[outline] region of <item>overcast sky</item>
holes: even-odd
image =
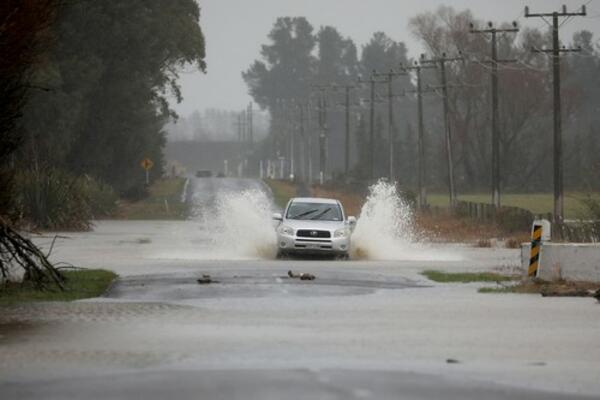
[[[575,17],[561,28],[561,39],[568,43],[575,30],[586,29],[593,31],[596,41],[600,36],[600,0],[560,0],[445,0],[218,0],[197,0],[201,8],[201,26],[206,38],[207,61],[208,67],[207,74],[185,71],[180,75],[184,98],[183,103],[173,106],[180,115],[185,116],[197,109],[213,108],[242,109],[251,100],[247,93],[247,88],[241,77],[241,72],[259,57],[260,45],[267,43],[267,35],[278,16],[305,16],[317,31],[321,25],[331,25],[339,29],[342,35],[351,37],[359,47],[367,42],[375,31],[383,31],[395,40],[406,42],[411,56],[417,55],[423,51],[406,26],[410,18],[421,12],[433,11],[441,5],[449,5],[458,10],[471,9],[476,18],[498,22],[517,20],[521,26],[541,27],[546,24],[539,18],[523,18],[524,5],[529,5],[532,12],[550,12],[566,4],[570,12],[587,3],[589,17]]]

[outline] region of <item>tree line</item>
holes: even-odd
[[[167,133],[167,138],[168,142],[190,141],[204,142],[211,141],[238,141],[240,133],[238,126],[241,113],[245,112],[211,108],[208,108],[202,111],[196,110],[191,113],[187,117],[181,116],[175,121],[171,120],[164,126]],[[255,138],[261,138],[265,136],[269,125],[268,113],[253,111],[253,129]]]
[[[0,45],[3,49],[1,100],[9,109],[3,108],[1,148],[2,191],[6,200],[1,204],[0,215],[17,214],[31,216],[33,207],[42,215],[50,214],[53,207],[64,203],[60,194],[86,188],[92,180],[98,191],[113,191],[119,196],[134,197],[144,194],[144,181],[140,163],[145,157],[154,160],[151,178],[161,177],[163,165],[162,149],[166,141],[164,127],[167,121],[177,116],[168,103],[182,100],[177,73],[183,65],[193,65],[201,71],[206,71],[204,37],[199,24],[200,10],[195,0],[173,0],[83,1],[68,2],[45,0],[10,1],[0,6]],[[11,84],[19,87],[20,101],[16,102],[11,97]],[[10,67],[21,68],[22,74],[10,74]],[[76,206],[86,196],[71,198]],[[28,60],[22,61],[17,56],[27,54]]]
[[[300,104],[306,104],[303,126],[317,141],[319,97],[319,85],[338,85],[338,90],[327,88],[327,120],[328,172],[332,177],[343,173],[344,114],[342,85],[353,84],[351,120],[351,179],[367,179],[369,156],[369,86],[357,84],[359,78],[368,79],[374,69],[382,73],[411,65],[419,59],[409,59],[406,45],[379,31],[360,50],[351,39],[343,36],[334,26],[323,26],[316,31],[305,18],[283,17],[276,21],[258,59],[243,74],[251,95],[256,102],[272,114],[271,136],[263,148],[263,157],[290,156],[290,140],[302,143],[300,132]],[[447,64],[449,125],[452,132],[453,164],[458,192],[489,190],[491,175],[491,130],[490,45],[488,36],[470,33],[470,26],[487,26],[468,10],[458,11],[450,7],[441,7],[435,11],[420,14],[410,19],[410,29],[426,50],[425,57],[460,56],[461,61]],[[552,58],[531,50],[551,47],[551,32],[537,28],[522,28],[518,35],[504,34],[498,36],[498,53],[502,59],[515,59],[515,63],[498,64],[501,184],[504,190],[523,191],[552,191]],[[597,172],[600,162],[600,54],[596,39],[587,31],[579,31],[572,38],[572,46],[581,47],[581,52],[565,55],[561,58],[565,179],[567,190],[599,190],[600,184]],[[417,133],[416,82],[414,73],[393,79],[393,134],[396,178],[405,188],[417,188]],[[426,144],[427,181],[434,190],[445,190],[448,170],[445,154],[444,121],[439,69],[422,70],[424,93],[424,121]],[[377,83],[375,102],[375,177],[384,177],[388,175],[387,87]],[[310,160],[316,165],[320,160],[315,146]],[[306,109],[313,117],[306,120]]]

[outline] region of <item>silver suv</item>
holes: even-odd
[[[343,207],[338,200],[321,198],[292,198],[288,203],[283,214],[276,213],[272,217],[279,222],[276,227],[277,235],[278,256],[296,253],[331,254],[344,257],[348,257],[351,241],[351,235],[356,223],[356,218],[352,216],[346,217]]]

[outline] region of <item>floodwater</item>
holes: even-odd
[[[194,246],[183,253],[179,248],[177,258],[198,259],[274,259],[276,252],[276,238],[272,214],[276,209],[268,188],[261,181],[233,179],[193,179],[189,186],[188,201],[193,204],[191,221],[196,222],[197,230],[187,233]],[[352,259],[381,260],[434,261],[461,261],[463,258],[458,250],[442,249],[428,245],[422,238],[418,238],[414,231],[412,211],[399,196],[394,186],[382,181],[371,187],[369,195],[359,215],[353,238],[351,253]],[[171,254],[159,253],[155,256],[169,258]]]
[[[424,268],[451,271],[512,270],[519,267],[518,250],[472,248],[467,246],[414,243],[406,210],[388,186],[375,187],[356,228],[356,245],[366,248],[369,257],[347,261],[319,260],[275,260],[264,248],[272,239],[271,202],[263,184],[249,179],[191,179],[186,197],[195,204],[194,217],[188,221],[99,221],[93,232],[64,234],[69,237],[58,241],[52,258],[80,266],[112,269],[122,276],[105,297],[70,303],[40,303],[3,307],[0,313],[0,393],[7,398],[183,398],[263,399],[300,398],[358,399],[363,398],[397,398],[400,392],[408,398],[445,398],[468,399],[545,399],[576,398],[599,393],[600,348],[595,345],[600,334],[600,309],[593,299],[547,299],[531,295],[483,295],[476,292],[480,284],[440,285],[427,281],[420,273]],[[302,281],[287,277],[288,270],[315,274],[315,281]],[[391,234],[370,243],[378,226]],[[205,273],[217,282],[205,285],[196,283]],[[431,253],[421,258],[419,246]],[[48,246],[50,237],[36,239]]]

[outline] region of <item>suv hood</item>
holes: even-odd
[[[283,224],[292,228],[295,230],[302,229],[325,230],[333,231],[347,226],[345,221],[327,221],[305,220],[298,220],[284,219],[282,223]]]

